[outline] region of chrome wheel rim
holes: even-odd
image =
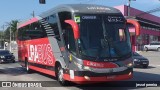
[[[61,68],[60,67],[58,75],[59,81],[63,81],[63,69]]]

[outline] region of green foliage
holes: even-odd
[[[7,23],[7,27],[4,31],[2,35],[2,32],[0,32],[0,36],[4,38],[5,41],[9,41],[10,39],[10,28],[11,30],[11,38],[12,40],[16,40],[16,35],[17,27],[17,23],[20,21],[16,20],[12,20],[12,21]]]

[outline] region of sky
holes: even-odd
[[[6,23],[11,21],[12,20],[16,20],[23,21],[28,19],[32,17],[32,15],[31,15],[34,10],[35,13],[35,17],[43,12],[48,10],[58,5],[63,4],[96,4],[108,6],[112,6],[110,7],[126,4],[124,5],[128,5],[128,0],[46,0],[46,4],[39,4],[39,0],[0,0],[0,30],[3,30],[2,26],[5,25],[6,28]],[[135,0],[131,0],[131,7],[133,7],[140,10],[144,11],[148,11],[154,9],[158,7],[160,7],[160,0],[139,0],[133,1]],[[160,10],[159,12],[153,13],[155,15],[160,17]]]

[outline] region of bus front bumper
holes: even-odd
[[[73,83],[81,84],[96,83],[111,81],[118,81],[131,79],[133,76],[133,68],[130,68],[124,71],[113,73],[97,73],[86,71],[71,71],[73,72],[69,71],[70,72],[72,73],[69,74],[65,73],[63,77],[64,77],[65,80],[75,82]]]

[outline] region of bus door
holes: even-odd
[[[60,49],[65,62],[68,68],[71,66],[69,65],[70,63],[69,57],[72,55],[76,55],[75,54],[76,49],[74,44],[75,44],[73,33],[73,32],[72,28],[69,24],[65,23],[65,20],[71,19],[71,13],[69,12],[62,12],[58,13],[60,23],[59,27],[60,25],[59,29],[60,27],[59,31],[61,34],[60,33],[61,40]]]

